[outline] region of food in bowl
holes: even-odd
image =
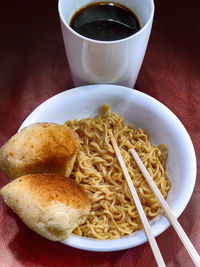
[[[132,197],[113,148],[111,144],[108,131],[111,129],[117,141],[118,145],[142,204],[146,215],[149,220],[154,218],[161,212],[161,207],[159,203],[132,157],[130,153],[130,148],[134,148],[138,154],[163,195],[166,198],[171,187],[171,183],[167,177],[166,168],[166,162],[168,151],[166,145],[153,146],[150,141],[148,132],[140,128],[135,130],[132,125],[129,125],[124,122],[122,117],[117,114],[112,113],[109,105],[104,105],[100,113],[97,118],[89,118],[78,120],[67,120],[66,125],[70,127],[78,134],[80,141],[80,147],[71,177],[74,177],[76,181],[84,188],[90,198],[92,205],[91,211],[84,224],[78,226],[74,233],[87,237],[101,239],[116,239],[134,232],[143,228],[141,221]]]
[[[67,126],[54,123],[34,123],[24,128],[9,139],[0,149],[0,170],[11,179],[15,179],[0,189],[0,192],[5,202],[13,211],[17,213],[24,223],[34,231],[48,239],[56,241],[68,238],[71,233],[77,225],[84,222],[89,212],[91,205],[87,195],[81,187],[81,186],[67,176],[71,174],[79,146],[79,139],[76,133]]]
[[[0,193],[6,203],[21,219],[27,226],[37,233],[50,240],[55,241],[63,240],[69,237],[71,233],[77,225],[84,222],[90,210],[91,205],[86,193],[84,191],[81,186],[71,179],[66,177],[55,174],[30,174],[17,178],[0,189]]]
[[[1,165],[6,166],[3,170],[13,178],[20,177],[1,189],[4,200],[20,217],[29,227],[50,240],[60,240],[68,237],[77,225],[79,225],[73,233],[87,237],[99,239],[116,239],[143,228],[135,205],[110,141],[108,130],[111,129],[116,139],[147,217],[150,220],[158,215],[161,210],[160,205],[139,169],[130,154],[130,148],[134,148],[143,161],[164,197],[166,198],[171,185],[166,172],[166,159],[169,151],[165,145],[153,146],[149,139],[148,132],[140,128],[136,130],[130,125],[126,124],[121,116],[112,112],[109,105],[104,105],[96,118],[86,118],[81,120],[67,121],[64,126],[51,123],[37,123],[26,127],[10,139],[1,149]],[[56,211],[54,203],[60,196],[69,196],[65,203],[69,203],[80,196],[79,190],[74,190],[73,195],[69,186],[64,186],[69,179],[60,179],[58,175],[50,174],[39,175],[38,173],[53,172],[59,174],[64,170],[64,174],[72,172],[71,180],[75,179],[74,187],[78,183],[87,194],[92,204],[91,212],[87,209],[88,218],[80,219],[80,212],[73,216],[71,211],[63,209],[63,213],[59,211],[59,204]],[[62,220],[63,228],[59,226],[57,214],[61,214]],[[39,199],[42,208],[38,210],[34,203]],[[43,202],[48,206],[44,208]],[[34,218],[30,216],[35,213]],[[80,205],[84,202],[80,200]]]
[[[66,176],[70,175],[75,161],[79,145],[79,139],[74,131],[65,125],[61,125],[54,123],[35,123],[24,128],[9,139],[0,149],[0,170],[11,179],[14,179],[23,175],[34,173],[55,173]]]

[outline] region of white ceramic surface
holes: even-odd
[[[196,177],[196,158],[192,142],[186,130],[180,121],[168,108],[158,101],[147,95],[136,90],[114,85],[90,85],[65,91],[47,100],[33,111],[27,118],[21,126],[19,130],[25,126],[38,122],[49,122],[64,123],[67,119],[84,118],[90,116],[96,116],[100,107],[104,104],[109,104],[113,112],[115,112],[123,116],[126,121],[133,124],[137,127],[147,129],[150,133],[150,138],[153,144],[157,145],[165,143],[169,149],[169,156],[167,162],[167,170],[173,186],[168,195],[167,201],[176,217],[179,217],[188,203],[192,194],[194,188]],[[138,231],[132,235],[116,240],[109,240],[101,241],[77,236],[73,234],[66,240],[63,243],[70,246],[86,250],[97,251],[112,251],[125,249],[139,245],[147,241],[146,237],[143,231]],[[159,216],[151,221],[151,227],[154,235],[157,236],[169,227],[169,223],[165,216]]]
[[[99,1],[93,0],[59,0],[58,8],[65,48],[72,76],[75,87],[88,84],[105,83],[109,83],[116,84],[133,88],[137,78],[146,50],[152,26],[154,11],[154,5],[153,0],[118,0],[114,1],[125,5],[134,11],[139,19],[142,27],[136,34],[124,39],[116,41],[97,41],[82,36],[74,31],[69,25],[70,20],[74,13],[81,7],[90,3]]]

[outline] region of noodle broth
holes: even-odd
[[[129,152],[130,148],[134,148],[137,152],[165,199],[171,187],[171,183],[167,177],[166,168],[166,161],[168,153],[168,149],[165,145],[153,146],[150,141],[148,132],[140,128],[136,129],[131,125],[126,124],[121,116],[112,112],[108,105],[104,105],[101,110],[97,118],[88,118],[79,120],[67,121],[66,124],[75,130],[80,139],[80,149],[77,156],[77,160],[73,169],[72,176],[87,192],[92,204],[92,209],[86,221],[83,225],[79,225],[74,232],[79,235],[92,238],[101,239],[116,239],[142,229],[142,224],[127,184],[120,167],[113,148],[110,142],[108,131],[111,129],[115,137],[124,160],[143,207],[148,220],[155,218],[160,212],[161,208],[158,202],[146,181]]]

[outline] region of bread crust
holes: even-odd
[[[79,140],[77,134],[70,128],[65,125],[61,125],[53,123],[37,123],[26,127],[12,137],[9,141],[4,144],[0,150],[0,170],[11,179],[31,173],[57,173],[61,175],[69,176],[73,168],[79,145]]]
[[[3,187],[0,191],[0,193],[6,203],[12,210],[18,214],[18,215],[27,226],[44,237],[54,241],[63,240],[67,238],[78,224],[84,223],[88,214],[89,214],[91,208],[91,204],[89,199],[83,188],[73,180],[69,178],[54,174],[30,174],[17,178]]]

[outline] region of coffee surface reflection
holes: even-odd
[[[89,4],[79,9],[72,17],[70,23],[71,28],[80,34],[88,38],[96,40],[105,41],[113,41],[125,38],[130,36],[134,34],[140,30],[140,24],[138,19],[134,12],[122,5],[118,3],[112,2],[99,2],[95,3]]]

